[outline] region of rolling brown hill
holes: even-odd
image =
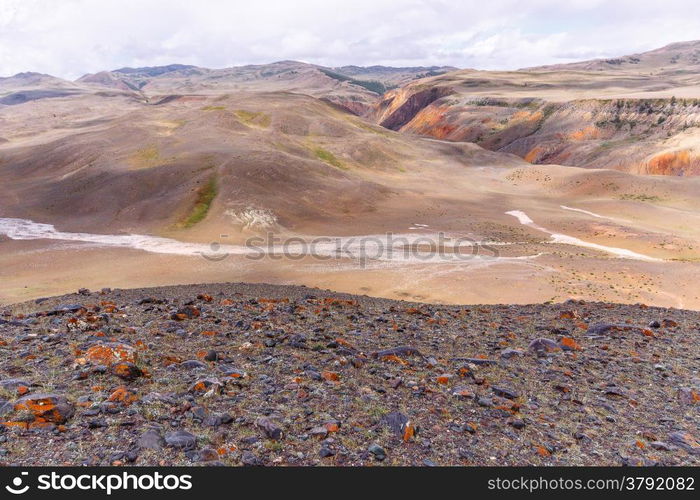
[[[523,303],[579,298],[627,302],[649,301],[674,307],[700,307],[697,289],[700,212],[697,178],[641,176],[634,173],[695,173],[693,75],[658,78],[623,72],[588,71],[454,72],[430,77],[441,68],[326,68],[286,61],[268,65],[212,70],[181,65],[122,69],[70,82],[42,75],[19,75],[0,81],[1,97],[13,101],[0,105],[0,303],[62,292],[81,286],[143,286],[236,280],[294,283],[378,296],[436,302]],[[397,235],[427,247],[444,235],[450,240],[468,238],[464,249],[441,244],[440,251],[475,253],[475,258],[457,262],[434,254],[427,260],[381,256],[366,263],[342,253],[331,261],[311,259],[249,261],[241,248],[249,237],[270,235],[306,241],[328,236],[365,241]],[[233,255],[218,265],[200,257],[214,242],[229,245]],[[380,96],[378,86],[401,86]]]
[[[531,162],[617,169],[634,173],[670,175],[700,175],[700,76],[697,71],[700,42],[685,42],[642,54],[615,59],[536,68],[507,72],[464,70],[418,81],[387,93],[368,116],[377,123],[394,130],[454,141],[470,141],[492,150],[514,153]]]

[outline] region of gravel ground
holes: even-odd
[[[651,465],[700,465],[700,312],[652,307],[571,301],[560,304],[478,306],[440,306],[347,295],[302,287],[238,284],[209,284],[146,289],[89,291],[0,308],[0,460],[3,465]]]

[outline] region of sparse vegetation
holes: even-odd
[[[383,94],[388,90],[386,86],[380,82],[372,80],[372,81],[357,80],[342,74],[331,71],[324,69],[320,70],[327,76],[336,80],[350,83],[350,84],[362,87],[368,90],[377,94]]]
[[[639,194],[625,193],[627,194],[620,195],[619,199],[624,200],[638,201],[647,202],[656,202],[661,201],[660,197],[655,195]]]
[[[130,158],[132,166],[139,168],[147,168],[155,166],[161,163],[161,158],[159,150],[156,145],[150,145],[136,151]]]
[[[218,185],[216,177],[212,176],[205,186],[201,187],[198,191],[198,195],[194,205],[189,215],[180,225],[183,228],[190,228],[203,220],[206,216],[210,208],[211,204],[215,198],[218,192]]]
[[[251,126],[257,126],[265,128],[269,127],[271,123],[271,117],[265,113],[259,112],[254,112],[243,110],[236,110],[234,113],[239,120],[246,125]]]
[[[319,147],[314,150],[314,152],[317,158],[326,163],[337,168],[343,169],[347,169],[347,168],[340,159],[337,158],[334,154],[329,151]]]

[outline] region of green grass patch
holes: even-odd
[[[343,169],[347,169],[347,168],[340,159],[337,158],[334,154],[329,151],[319,147],[314,150],[314,152],[317,158],[326,163],[337,168]]]
[[[325,75],[336,80],[350,83],[350,84],[362,87],[376,94],[384,94],[388,90],[385,85],[378,81],[373,81],[357,80],[348,76],[325,69],[320,69]]]
[[[270,126],[271,121],[271,117],[265,113],[259,112],[254,112],[243,110],[236,110],[234,113],[239,120],[245,124],[251,126],[257,126],[266,128]]]
[[[227,108],[224,106],[216,106],[211,105],[200,108],[204,111],[211,111],[224,110]]]
[[[205,185],[198,190],[196,201],[189,215],[180,225],[182,228],[190,228],[203,220],[206,216],[210,208],[213,201],[216,197],[218,193],[218,186],[216,177],[211,177],[206,185]]]

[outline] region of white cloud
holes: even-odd
[[[373,0],[335,1],[307,0],[233,0],[60,0],[0,0],[0,76],[32,70],[74,79],[84,73],[127,66],[155,65],[176,62],[216,67],[294,59],[330,65],[358,64],[417,65],[445,64],[488,69],[505,69],[599,57],[608,57],[646,50],[678,40],[700,39],[700,3],[694,0],[657,2],[586,0],[563,2],[556,0],[494,0],[488,3],[481,0]]]

